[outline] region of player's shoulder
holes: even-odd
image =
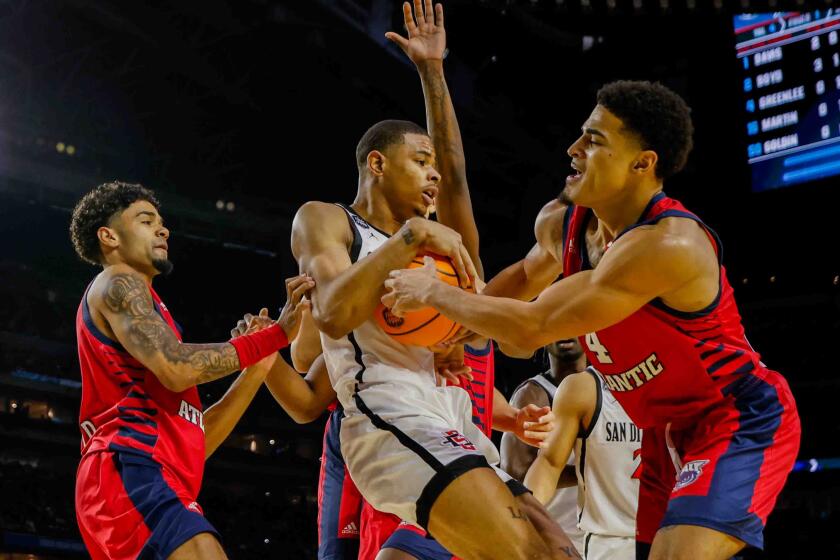
[[[599,388],[597,381],[593,375],[587,371],[582,371],[567,376],[562,380],[555,394],[554,407],[560,406],[564,408],[570,407],[584,411],[594,407],[597,401],[597,396]]]
[[[530,404],[534,404],[540,406],[547,406],[550,401],[545,389],[540,386],[537,382],[531,379],[527,379],[518,387],[511,396],[510,403],[512,406],[521,407]]]
[[[119,309],[126,300],[138,298],[143,301],[152,297],[146,278],[125,262],[108,266],[94,279],[88,292],[88,304],[98,310],[106,308],[113,310]]]
[[[541,240],[559,235],[562,235],[562,225],[569,207],[555,198],[544,205],[539,212],[536,219],[534,228],[537,239]]]
[[[298,210],[295,215],[294,222],[302,221],[306,222],[324,220],[332,221],[341,218],[346,222],[346,211],[337,204],[319,201],[310,201],[303,204]]]
[[[345,241],[351,235],[346,211],[339,205],[332,203],[317,201],[309,201],[301,206],[296,213],[292,225],[293,237],[304,236],[308,234],[314,235],[321,239],[332,237]]]
[[[690,218],[675,216],[664,218],[654,223],[637,227],[628,232],[618,240],[624,247],[642,252],[648,257],[659,262],[683,262],[688,265],[694,260],[700,258],[709,247],[709,239],[700,223]]]

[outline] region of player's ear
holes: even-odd
[[[116,229],[105,226],[101,226],[97,231],[97,237],[99,241],[103,246],[111,248],[116,248],[120,245],[118,233],[117,233]]]
[[[658,155],[652,150],[642,150],[639,154],[633,164],[632,171],[635,173],[641,173],[641,174],[654,172],[656,164],[658,160]]]
[[[386,162],[386,158],[384,154],[377,150],[372,150],[367,157],[367,163],[368,171],[374,176],[379,176],[383,175]]]

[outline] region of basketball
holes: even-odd
[[[374,314],[377,323],[384,332],[403,344],[418,346],[431,346],[445,342],[457,332],[460,325],[441,314],[433,308],[429,307],[408,313],[401,317],[396,316],[386,307],[380,303]],[[438,278],[453,286],[459,286],[457,274],[448,257],[432,254],[418,254],[408,266],[409,269],[420,268],[424,266],[423,256],[431,256],[435,261]]]

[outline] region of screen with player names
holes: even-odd
[[[828,9],[810,12],[786,12],[735,15],[734,22],[737,55],[741,70],[745,132],[748,139],[747,156],[751,172],[753,191],[765,191],[833,176],[840,175],[840,9]]]

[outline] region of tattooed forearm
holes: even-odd
[[[420,68],[427,113],[427,123],[437,154],[437,158],[442,174],[448,178],[462,178],[465,170],[465,161],[462,140],[450,94],[443,74],[442,67],[433,63],[429,63]]]
[[[112,327],[117,333],[121,332],[124,336],[119,337],[129,351],[141,359],[153,359],[159,353],[169,365],[177,370],[187,367],[186,376],[198,384],[208,382],[231,373],[239,369],[238,357],[234,347],[228,343],[206,344],[185,344],[180,342],[170,327],[154,310],[154,304],[148,287],[142,279],[130,274],[117,274],[110,279],[105,291],[104,301],[109,310],[116,315],[116,320],[112,322]]]
[[[415,240],[414,234],[410,228],[406,227],[403,229],[402,236],[403,240],[406,245],[410,245],[414,244]]]
[[[528,516],[524,512],[519,509],[508,506],[507,508],[510,512],[513,519],[528,520]]]

